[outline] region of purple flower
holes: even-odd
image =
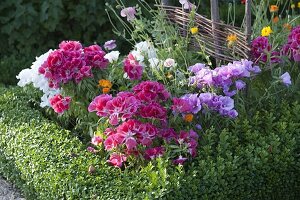
[[[128,7],[123,9],[122,9],[120,14],[121,14],[122,17],[127,17],[127,21],[131,21],[135,19],[136,12],[135,7]]]
[[[114,50],[112,49],[116,48],[117,44],[116,46],[116,41],[114,40],[110,40],[106,42],[105,41],[104,48],[108,50]]]
[[[205,64],[199,63],[194,64],[196,65],[191,66],[188,68],[190,72],[197,73],[198,72],[203,68],[205,68]]]
[[[284,73],[284,74],[280,76],[280,78],[283,84],[288,87],[288,86],[292,84],[291,82],[291,78],[289,73],[287,72]]]
[[[183,7],[183,8],[187,10],[191,10],[192,8],[196,8],[196,6],[187,0],[179,0],[179,2]]]
[[[237,80],[235,83],[237,90],[240,90],[245,88],[246,84],[245,82],[241,80]]]
[[[96,150],[94,148],[89,146],[88,148],[87,146],[87,150],[92,153],[96,153]]]
[[[187,100],[192,107],[191,111],[193,114],[197,114],[201,109],[201,102],[197,95],[198,94],[187,94],[181,97],[181,99],[183,99]]]

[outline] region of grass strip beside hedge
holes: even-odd
[[[37,110],[31,107],[29,102],[32,97],[19,88],[4,89],[0,87],[0,173],[16,183],[24,192],[28,200],[33,199],[153,199],[274,199],[295,199],[300,192],[299,152],[300,148],[300,104],[269,105],[267,111],[261,111],[248,118],[241,117],[232,124],[229,129],[217,130],[212,127],[201,136],[201,145],[199,149],[197,158],[183,168],[170,166],[169,162],[159,159],[138,170],[130,169],[123,172],[107,165],[106,159],[87,152],[84,145],[68,131],[48,120]],[[95,174],[88,174],[88,168],[92,164],[96,169]]]

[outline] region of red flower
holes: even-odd
[[[55,112],[61,114],[65,111],[69,109],[69,105],[71,101],[71,97],[62,97],[62,95],[58,94],[53,97],[49,99],[50,104],[52,108],[53,108]]]

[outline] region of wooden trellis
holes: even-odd
[[[206,53],[214,58],[218,61],[227,61],[231,62],[235,59],[231,54],[233,51],[236,56],[240,58],[249,58],[250,52],[251,24],[251,0],[246,0],[245,11],[245,24],[246,22],[245,32],[242,32],[240,28],[226,24],[220,21],[219,14],[218,0],[210,0],[211,6],[211,20],[197,13],[195,14],[194,23],[199,29],[198,36],[196,42],[195,35],[191,43],[194,48],[200,48],[199,43],[203,46]],[[162,5],[160,5],[166,12],[168,18],[172,23],[176,23],[180,27],[180,31],[181,35],[185,36],[187,30],[187,25],[189,22],[189,15],[188,11],[184,10],[180,7],[175,7],[171,5],[169,0],[162,0]],[[237,37],[237,41],[235,42],[234,49],[228,48],[227,43],[227,37],[231,34],[235,34]]]

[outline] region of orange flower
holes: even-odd
[[[98,85],[99,87],[108,88],[110,89],[112,87],[112,83],[108,80],[102,79],[100,81],[99,79]]]
[[[184,117],[184,121],[188,122],[192,122],[194,116],[192,115],[194,114],[186,114]]]
[[[286,23],[283,25],[284,28],[290,31],[292,28],[292,26],[290,24]]]
[[[105,88],[102,89],[102,91],[105,95],[106,94],[110,92],[110,88],[105,87]]]
[[[279,9],[277,5],[271,5],[270,8],[270,12],[273,13],[278,11]]]
[[[279,17],[277,16],[275,16],[272,20],[273,23],[277,23],[279,21]]]

